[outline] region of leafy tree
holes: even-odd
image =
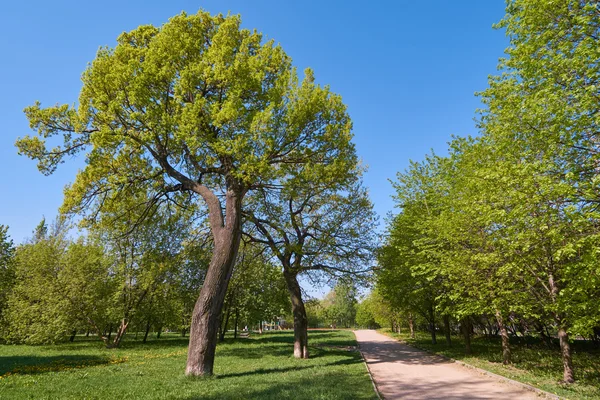
[[[274,194],[264,191],[256,195],[244,213],[254,227],[246,232],[252,242],[265,245],[281,265],[291,301],[294,321],[294,356],[298,358],[308,358],[308,320],[298,276],[304,275],[313,281],[342,277],[364,278],[371,270],[369,265],[375,245],[375,234],[376,218],[366,190],[360,183],[360,172],[350,170],[336,176],[327,175],[308,181],[293,180],[284,182],[285,189]]]
[[[315,84],[311,70],[300,84],[290,59],[274,41],[263,42],[261,34],[240,28],[240,16],[214,16],[201,11],[193,15],[182,13],[160,27],[146,25],[120,35],[115,48],[102,47],[84,74],[78,109],[65,104],[43,109],[38,102],[25,110],[31,126],[39,135],[17,140],[19,152],[39,161],[38,166],[43,173],[50,174],[67,157],[86,151],[86,167],[66,191],[63,211],[87,213],[90,201],[98,200],[103,208],[141,189],[153,198],[199,198],[208,211],[214,249],[204,282],[193,312],[186,375],[212,375],[219,318],[241,237],[241,207],[247,192],[270,186],[279,178],[297,172],[297,164],[305,165],[301,173],[309,176],[327,170],[345,170],[357,160],[350,139],[351,123],[340,97]],[[56,134],[62,136],[63,144],[49,149],[47,141]]]
[[[0,225],[0,323],[3,319],[3,313],[6,307],[10,293],[15,283],[14,258],[15,248],[13,242],[9,237],[8,232],[8,226]],[[0,335],[2,335],[2,330],[0,330]]]

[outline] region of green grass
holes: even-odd
[[[375,393],[359,353],[343,347],[357,345],[351,331],[309,331],[311,358],[305,361],[292,358],[293,333],[285,331],[253,335],[246,339],[228,339],[217,347],[214,378],[188,378],[183,375],[188,340],[171,334],[144,344],[132,339],[125,341],[121,349],[107,350],[98,341],[88,341],[79,336],[74,343],[49,346],[0,345],[0,399],[237,399],[376,399]]]
[[[398,338],[416,347],[437,353],[521,382],[526,383],[562,397],[573,400],[586,399],[600,399],[600,349],[594,348],[593,344],[582,341],[576,341],[572,344],[575,375],[577,382],[571,385],[564,385],[560,383],[562,376],[562,362],[558,346],[549,350],[542,342],[532,338],[527,338],[527,343],[518,343],[518,338],[511,338],[511,345],[513,364],[509,366],[503,366],[500,338],[493,338],[477,337],[472,340],[473,355],[467,357],[464,352],[464,342],[461,337],[452,336],[452,347],[447,346],[443,334],[438,336],[438,344],[432,345],[430,334],[418,332],[415,339],[410,339],[408,333],[394,334],[388,329],[381,329],[382,333]]]

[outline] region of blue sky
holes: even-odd
[[[377,211],[382,217],[393,208],[392,190],[388,180],[407,167],[409,159],[420,160],[431,148],[443,155],[451,135],[476,134],[473,118],[480,101],[473,94],[486,88],[488,75],[495,73],[498,59],[509,44],[503,32],[491,28],[504,15],[504,1],[498,0],[352,2],[348,1],[158,1],[52,1],[4,2],[0,16],[0,76],[2,92],[0,99],[0,224],[10,225],[9,233],[17,243],[28,237],[43,215],[52,220],[62,200],[62,188],[73,180],[82,159],[71,160],[48,178],[38,172],[34,162],[16,154],[15,139],[31,132],[21,109],[37,100],[46,105],[75,102],[80,88],[79,78],[87,63],[93,59],[99,46],[113,46],[119,34],[143,24],[161,25],[171,16],[183,11],[192,13],[202,8],[212,13],[241,13],[244,27],[257,29],[281,44],[299,70],[312,66],[319,83],[331,85],[332,90],[342,95],[354,122],[355,141],[359,155],[370,168],[365,178]]]

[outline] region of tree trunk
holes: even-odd
[[[221,323],[221,329],[219,335],[219,341],[222,342],[224,341],[230,316],[230,314],[231,308],[229,307],[228,306],[225,319],[223,323],[222,325]]]
[[[111,345],[109,340],[109,348],[118,348],[126,332],[129,322],[126,318],[122,319],[121,323],[115,335],[115,339],[113,341]]]
[[[109,325],[109,330],[107,338],[108,343],[110,342],[112,334],[112,324]]]
[[[563,364],[563,381],[566,383],[572,383],[575,381],[574,377],[572,360],[568,334],[566,330],[563,325],[559,325],[558,333],[560,344],[562,358]]]
[[[71,335],[69,339],[70,342],[73,342],[75,338],[77,331],[75,330],[73,330]]]
[[[84,336],[89,337],[89,332],[90,334],[89,328],[86,332],[86,335]]]
[[[443,319],[444,323],[444,329],[445,333],[446,341],[447,346],[450,347],[452,344],[451,340],[450,323],[450,319],[448,315],[444,315]]]
[[[307,331],[308,325],[308,321],[304,304],[301,295],[301,289],[297,279],[297,275],[284,267],[284,277],[286,281],[292,304],[292,309],[294,320],[294,357],[299,358],[309,358],[308,345],[308,336]]]
[[[160,338],[162,331],[162,326],[159,326],[157,330],[157,333],[156,338],[159,339],[160,339]]]
[[[151,326],[150,321],[149,319],[147,322],[145,333],[143,340],[143,343],[146,343],[150,330]]]
[[[471,335],[472,327],[470,319],[470,317],[467,317],[463,319],[461,326],[463,333],[463,334],[465,341],[465,353],[468,355],[472,354],[471,343]]]
[[[430,317],[429,323],[430,327],[431,337],[432,344],[437,344],[436,331],[435,320],[435,316],[433,306],[430,306],[429,311],[429,319]]]
[[[258,328],[259,334],[262,334],[263,332],[263,322],[261,319],[259,322]]]
[[[185,373],[189,376],[203,376],[212,375],[220,317],[228,285],[237,256],[241,237],[241,201],[243,196],[233,191],[229,188],[226,195],[225,224],[222,223],[223,215],[216,215],[214,203],[219,201],[216,197],[209,199],[213,204],[209,204],[210,213],[209,215],[214,243],[213,252],[206,276],[193,310],[190,331],[187,363]]]
[[[414,323],[412,313],[409,313],[408,322],[409,324],[410,336],[413,340],[415,338]]]
[[[182,328],[181,335],[183,337],[187,336],[186,335],[187,330],[186,328]]]
[[[239,315],[239,311],[236,307],[235,314],[234,331],[234,339],[237,339],[238,325]]]
[[[499,310],[496,310],[496,317],[497,321],[500,331],[502,344],[503,362],[504,365],[507,365],[511,363],[511,349],[510,349],[508,332],[507,330],[502,316]]]

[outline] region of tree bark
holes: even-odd
[[[470,317],[467,317],[463,319],[461,326],[463,333],[463,334],[465,341],[465,353],[468,355],[472,354],[471,343],[471,335],[472,327]]]
[[[71,335],[69,339],[70,342],[73,342],[75,338],[77,331],[75,330],[73,330]]]
[[[562,358],[563,364],[563,381],[566,383],[572,383],[575,381],[574,377],[572,359],[571,351],[568,334],[566,330],[563,325],[559,325],[558,333],[560,344]]]
[[[508,332],[504,323],[503,317],[499,310],[496,310],[496,317],[500,332],[502,344],[503,362],[504,365],[507,365],[511,363],[511,350],[510,348]]]
[[[112,334],[112,324],[109,325],[109,330],[107,338],[107,341],[110,342]]]
[[[308,336],[307,331],[308,325],[308,321],[304,304],[301,295],[301,289],[297,279],[297,274],[296,274],[284,268],[284,277],[286,281],[292,304],[292,311],[294,319],[294,357],[299,358],[309,358],[308,345]]]
[[[219,335],[219,341],[222,342],[224,341],[230,316],[230,314],[231,308],[229,307],[228,306],[225,318],[222,324],[221,323],[221,327]]]
[[[185,373],[189,376],[205,376],[212,375],[221,313],[228,285],[237,256],[241,237],[241,201],[243,196],[228,189],[226,196],[226,222],[220,226],[218,221],[222,221],[222,215],[215,215],[215,206],[209,205],[210,211],[209,215],[214,242],[213,252],[203,285],[193,311],[189,338],[188,356]],[[212,201],[219,201],[216,197]]]
[[[237,339],[238,325],[239,315],[239,311],[236,307],[235,314],[234,331],[234,339]]]
[[[143,343],[146,343],[150,330],[151,327],[150,320],[148,320],[146,326],[145,334],[143,339]]]
[[[448,315],[444,315],[443,319],[444,323],[444,327],[446,342],[446,343],[449,348],[452,344],[451,340],[450,323],[450,318]]]
[[[410,336],[413,340],[415,338],[414,323],[412,313],[409,313],[408,321],[409,325],[410,332]]]
[[[435,316],[433,306],[429,306],[429,323],[430,327],[431,337],[432,344],[437,344],[435,320]]]

